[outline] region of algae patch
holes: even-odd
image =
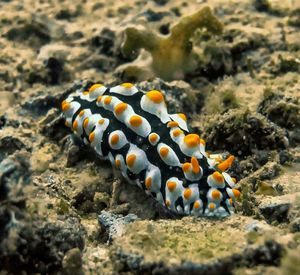
[[[238,221],[241,217],[234,216],[222,221],[218,220],[196,219],[189,217],[177,221],[173,220],[147,221],[140,221],[127,225],[127,229],[124,235],[116,239],[113,246],[112,251],[121,249],[124,253],[142,255],[144,256],[144,262],[157,262],[162,261],[169,264],[179,263],[183,261],[187,261],[204,263],[216,257],[221,258],[240,252],[247,242],[247,233],[240,230]]]

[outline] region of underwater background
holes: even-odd
[[[0,6],[0,274],[177,274],[300,274],[300,174],[300,0],[252,0],[188,0],[66,1],[2,0]],[[237,179],[236,188],[242,193],[235,205],[236,213],[224,219],[215,219],[174,216],[139,189],[118,176],[108,163],[97,159],[95,155],[69,140],[70,132],[61,116],[61,100],[76,84],[89,81],[103,83],[110,87],[126,82],[136,83],[141,90],[157,89],[164,92],[170,113],[184,112],[194,132],[206,141],[208,152],[232,154],[236,157],[229,173]]]

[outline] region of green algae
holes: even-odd
[[[240,185],[242,186],[242,202],[240,207],[243,212],[244,215],[250,215],[248,216],[254,215],[255,211],[254,212],[255,206],[253,196],[250,190],[250,185],[247,181],[243,181]]]
[[[299,97],[289,97],[285,96],[281,93],[268,89],[266,89],[264,93],[264,98],[258,107],[258,111],[268,118],[270,120],[280,126],[284,128],[290,129],[298,128],[300,124],[300,108]],[[300,62],[299,64],[299,71],[300,69]]]
[[[205,110],[208,114],[212,114],[223,113],[231,109],[234,109],[239,107],[238,99],[237,98],[235,94],[235,91],[231,89],[227,89],[218,93],[214,93],[210,96],[207,99]]]
[[[125,56],[129,56],[135,53],[140,49],[144,49],[151,54],[152,58],[151,69],[153,71],[154,75],[166,80],[176,79],[180,79],[188,72],[192,71],[196,67],[199,57],[194,50],[190,40],[193,36],[196,30],[201,29],[213,34],[220,34],[223,29],[223,25],[212,13],[210,7],[206,7],[189,16],[184,17],[176,24],[171,29],[169,35],[165,36],[160,35],[150,29],[145,29],[141,30],[135,27],[128,27],[125,31],[126,38],[122,46],[122,51]],[[131,68],[130,65],[127,69],[130,73]]]
[[[281,274],[286,275],[291,275],[295,274],[295,275],[300,273],[300,267],[298,263],[299,263],[300,257],[300,247],[297,247],[299,248],[293,250],[289,250],[287,254],[283,257],[281,267]]]
[[[70,209],[69,210],[69,206],[68,204],[65,200],[61,199],[60,199],[59,203],[57,205],[57,211],[56,209],[57,214],[62,215],[68,214]]]
[[[75,248],[68,250],[67,253],[66,253],[62,263],[64,272],[64,274],[69,275],[83,275],[84,273],[82,269],[82,259],[81,252],[79,248]]]
[[[264,195],[274,196],[278,195],[278,192],[276,190],[270,183],[263,181],[258,180],[257,185],[257,189],[255,193],[257,194]]]
[[[220,258],[228,256],[241,251],[247,241],[246,232],[242,231],[237,227],[239,217],[234,217],[224,220],[218,220],[196,219],[189,217],[181,220],[174,221],[168,220],[162,220],[154,222],[150,221],[140,221],[127,225],[126,233],[115,241],[112,251],[121,250],[125,253],[131,253],[144,255],[145,262],[156,262],[161,260],[170,264],[171,263],[184,261],[205,262],[215,257]]]

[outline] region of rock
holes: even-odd
[[[23,199],[21,190],[23,185],[20,185],[20,181],[24,185],[29,183],[31,173],[30,169],[30,165],[28,159],[28,153],[24,151],[20,151],[8,157],[3,159],[0,163],[0,201],[8,198],[14,201],[18,201],[18,195]]]
[[[81,190],[78,190],[72,200],[72,206],[82,213],[90,213],[95,212],[95,208],[94,199],[95,190],[96,186],[94,185],[86,185],[88,186],[84,186]]]
[[[298,232],[300,229],[300,197],[298,196],[297,196],[294,201],[289,211],[288,216],[289,221],[291,221],[290,226],[290,231],[293,232]],[[295,184],[297,181],[298,180],[295,180]],[[298,178],[299,177],[295,178],[298,179]],[[296,175],[297,177],[297,174]]]
[[[227,31],[224,35],[226,40],[230,40],[229,41],[233,40],[232,44],[230,46],[230,51],[235,62],[239,60],[242,60],[244,56],[243,53],[248,52],[250,52],[261,47],[267,46],[269,43],[267,35],[263,32],[262,32],[251,30],[248,32],[241,30],[232,29]],[[264,60],[256,60],[256,58],[259,58],[259,54],[257,55],[258,56],[254,55],[256,57],[255,60],[254,64],[260,66],[264,64]],[[244,65],[246,65],[245,62],[245,58],[244,61]],[[240,65],[240,62],[237,63]]]
[[[45,67],[47,68],[49,77],[49,83],[52,84],[57,84],[60,82],[61,76],[63,72],[64,68],[63,69],[64,64],[59,60],[53,57],[50,57],[45,63]]]
[[[300,60],[290,55],[281,55],[281,53],[278,57],[279,61],[278,59],[276,66],[273,71],[276,75],[279,74],[290,72],[300,72]]]
[[[170,1],[168,0],[153,0],[156,4],[161,6],[165,5]]]
[[[57,96],[49,94],[51,95],[49,95],[44,96],[44,95],[31,98],[30,98],[22,104],[22,107],[28,111],[29,113],[35,117],[41,116],[45,116],[48,111],[58,105],[58,100]]]
[[[54,85],[64,81],[70,81],[70,73],[68,67],[65,65],[70,54],[70,50],[67,46],[59,44],[54,43],[52,44],[46,45],[42,47],[39,54],[37,60],[33,64],[33,66],[29,72],[27,76],[27,80],[30,84],[38,82],[43,82],[47,84]]]
[[[37,58],[40,63],[46,62],[50,57],[61,60],[63,62],[64,62],[68,59],[70,51],[69,47],[65,45],[58,43],[51,43],[41,47]]]
[[[287,7],[279,1],[260,0],[254,0],[253,2],[254,6],[258,11],[263,12],[269,13],[269,14],[277,16],[284,16],[288,11]]]
[[[81,251],[84,247],[84,236],[85,232],[78,219],[69,217],[63,221],[49,222],[42,222],[42,218],[32,218],[32,214],[27,213],[26,204],[26,199],[28,195],[26,188],[31,182],[30,177],[31,173],[29,169],[28,152],[20,151],[5,159],[0,164],[0,237],[0,256],[1,268],[11,273],[47,273],[56,272],[61,269],[63,256],[69,250],[77,246]]]
[[[155,12],[151,9],[148,9],[148,10],[144,12],[141,14],[139,15],[146,17],[146,19],[150,22],[160,21],[161,20],[166,16],[171,15],[167,12]]]
[[[283,128],[287,129],[288,133],[288,136],[291,146],[294,146],[300,143],[299,133],[300,125],[300,104],[298,98],[285,96],[281,93],[268,90],[264,93],[264,98],[262,102],[258,105],[258,112],[262,113],[265,116],[270,120],[278,125]],[[287,66],[290,67],[290,65]]]
[[[206,77],[210,79],[215,79],[220,76],[232,74],[234,69],[234,62],[233,57],[230,51],[230,48],[225,46],[218,46],[213,43],[209,44],[207,44],[204,49],[204,53],[203,53],[205,61],[203,65],[200,66],[197,70],[196,74]]]
[[[82,269],[82,263],[81,252],[79,248],[75,248],[71,249],[66,253],[62,263],[63,269],[66,275],[83,275],[84,273]]]
[[[280,269],[280,273],[278,274],[287,275],[296,275],[300,273],[300,268],[298,262],[299,264],[300,256],[300,250],[299,245],[296,249],[292,249],[288,250],[285,256],[283,257],[282,262]]]
[[[9,107],[11,107],[16,104],[16,97],[14,93],[10,92],[0,92],[0,114],[6,113],[5,112]],[[1,125],[0,127],[1,129]]]
[[[65,253],[71,249],[76,247],[82,250],[84,246],[84,229],[75,218],[69,218],[64,221],[58,221],[55,223],[47,223],[43,225],[35,222],[29,221],[28,216],[23,214],[13,222],[14,226],[10,225],[9,229],[10,231],[8,235],[1,244],[0,249],[0,257],[1,263],[4,263],[4,268],[12,273],[17,273],[21,271],[28,273],[57,273],[62,267],[62,261]]]
[[[127,271],[136,271],[140,269],[141,263],[143,260],[143,256],[133,253],[129,253],[127,254],[123,252],[120,250],[116,250],[113,256],[116,262],[114,266],[116,272]]]
[[[112,30],[108,28],[103,28],[100,32],[100,33],[95,35],[92,37],[90,42],[91,46],[92,49],[96,48],[98,52],[99,53],[100,53],[107,56],[113,56],[115,52],[115,46],[116,36],[115,31]]]
[[[71,199],[71,205],[75,208],[77,212],[83,215],[91,214],[95,216],[101,211],[106,204],[107,200],[110,196],[111,192],[113,178],[111,169],[109,167],[102,169],[100,174],[98,169],[104,162],[97,162],[94,155],[89,151],[85,154],[85,161],[81,160],[81,164],[77,165],[75,169],[78,171],[78,176],[70,178],[71,182],[69,183],[72,187],[69,191],[69,195],[68,195]],[[87,158],[90,153],[91,158],[87,160]],[[100,198],[100,193],[104,197]]]
[[[78,219],[70,217],[66,220],[62,221],[58,221],[55,223],[48,223],[44,226],[38,230],[38,234],[43,238],[41,239],[47,240],[46,246],[50,249],[54,248],[63,253],[64,253],[71,249],[75,247],[79,248],[81,251],[84,247],[84,239],[85,231],[83,227],[80,223]]]
[[[251,154],[258,150],[270,150],[275,149],[280,150],[288,147],[288,141],[284,131],[280,128],[266,119],[266,118],[259,114],[251,113],[249,111],[231,110],[230,111],[217,117],[208,125],[204,128],[204,138],[210,146],[210,150],[226,150],[226,148],[230,148],[231,153],[238,156],[246,156]]]
[[[230,274],[237,267],[245,266],[268,265],[278,265],[283,254],[283,247],[275,241],[267,241],[260,245],[249,245],[244,239],[248,234],[240,229],[238,220],[242,217],[233,218],[225,221],[207,221],[189,218],[173,221],[138,221],[125,226],[125,234],[117,237],[113,240],[113,244],[110,249],[111,260],[114,262],[115,272],[118,273],[126,272],[154,274]],[[231,236],[234,238],[235,245],[232,245]],[[241,224],[247,222],[243,216]],[[217,259],[213,257],[215,253],[218,254]],[[191,226],[195,230],[188,230]]]
[[[75,40],[79,40],[83,38],[84,38],[84,34],[83,32],[78,30],[79,31],[75,31],[68,34],[68,40],[72,41]]]
[[[244,254],[244,258],[247,265],[252,264],[257,265],[261,264],[268,265],[273,265],[278,266],[282,257],[284,254],[284,247],[280,244],[278,243],[274,240],[268,240],[262,245],[256,248],[246,248],[243,254]]]
[[[17,151],[22,149],[26,149],[26,146],[22,140],[17,137],[11,136],[10,135],[6,136],[1,136],[0,134],[0,161],[4,159],[9,155],[12,154]]]
[[[41,173],[49,169],[50,164],[54,161],[55,157],[58,153],[59,152],[59,148],[53,144],[45,143],[42,148],[33,150],[30,160],[31,166],[34,171],[38,173]]]
[[[109,206],[110,198],[109,194],[102,192],[96,192],[94,195],[94,202],[96,206],[95,207],[97,212],[99,212],[108,207]]]
[[[290,232],[294,233],[296,232],[300,232],[300,217],[298,217],[291,221],[290,226]]]
[[[65,215],[69,214],[70,210],[70,206],[69,205],[65,200],[61,199],[60,199],[59,203],[56,205],[57,209],[56,211],[58,215]]]
[[[268,0],[254,0],[253,3],[255,8],[259,11],[268,11],[271,7],[271,6]]]
[[[65,20],[72,21],[70,20],[77,17],[82,13],[82,9],[81,5],[73,5],[70,7],[66,8],[62,8],[55,14],[55,18],[59,20]]]
[[[166,23],[168,24],[164,24],[160,26],[159,31],[160,33],[164,35],[168,35],[170,31],[170,24]]]
[[[292,154],[287,150],[281,150],[279,153],[279,163],[282,165],[288,163],[286,162],[290,162],[294,160],[294,158]]]
[[[69,167],[75,166],[82,158],[81,157],[82,154],[81,153],[80,147],[75,145],[76,144],[71,144],[73,145],[68,146],[67,155],[67,161],[66,166]],[[69,138],[72,139],[72,137]]]
[[[20,127],[21,126],[25,129],[30,129],[31,126],[27,121],[18,119],[12,119],[10,115],[9,116],[5,114],[4,115],[0,115],[0,130],[3,127],[10,127],[15,128],[15,129]]]
[[[271,223],[275,221],[279,223],[288,222],[288,212],[290,208],[291,204],[282,202],[283,203],[277,202],[275,203],[273,203],[263,204],[259,206],[259,210],[260,212],[268,223]]]
[[[279,176],[281,171],[281,167],[278,163],[270,161],[265,164],[260,168],[260,165],[254,166],[251,165],[251,161],[246,160],[244,161],[240,161],[239,166],[238,164],[234,167],[233,171],[241,178],[247,176],[247,178],[243,179],[244,183],[243,184],[244,188],[246,185],[250,192],[253,191],[257,194],[263,194],[276,195],[280,194],[280,186],[275,186],[269,181]]]
[[[114,58],[103,55],[96,54],[92,53],[86,60],[84,60],[80,66],[81,69],[89,69],[94,68],[101,71],[106,72],[112,71],[111,70],[111,69],[116,67],[116,62]]]
[[[263,114],[265,116],[270,120],[280,126],[290,130],[294,129],[296,127],[300,127],[300,106],[298,98],[284,96],[283,94],[270,91],[266,91],[264,95],[264,99],[259,105],[257,109],[259,113]]]
[[[273,162],[269,162],[258,171],[257,172],[257,176],[258,176],[260,180],[264,181],[265,180],[269,180],[273,179],[279,175],[281,168],[277,163]]]
[[[66,136],[70,134],[70,133],[66,126],[65,126],[63,118],[60,115],[59,111],[58,111],[54,109],[50,109],[48,113],[46,115],[40,122],[41,130],[41,134],[47,137],[58,142],[63,140]],[[58,103],[55,99],[55,105]]]
[[[43,22],[33,19],[32,21],[28,21],[23,24],[20,26],[13,26],[5,35],[8,39],[14,41],[23,43],[25,40],[30,46],[38,48],[43,45],[49,43],[51,40],[51,34],[49,28],[49,26],[45,23],[47,22]]]
[[[204,112],[209,114],[224,113],[232,109],[235,109],[239,107],[238,101],[234,91],[230,89],[227,89],[218,93],[217,94],[215,90],[211,95],[206,97],[205,100],[205,107]]]
[[[7,121],[7,119],[5,115],[1,115],[0,118],[0,128],[1,130],[4,126],[5,128],[5,125]]]
[[[300,28],[300,8],[293,10],[290,15],[288,19],[288,25]]]
[[[134,214],[129,214],[125,216],[120,215],[112,214],[106,211],[102,211],[100,215],[98,216],[98,220],[101,227],[108,235],[108,241],[110,242],[112,239],[122,235],[124,232],[124,225],[131,223],[140,219]]]
[[[262,233],[271,230],[271,226],[264,221],[254,220],[249,223],[246,224],[245,229],[246,231],[251,232],[257,232]]]

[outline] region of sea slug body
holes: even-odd
[[[235,180],[226,171],[232,164],[234,157],[230,156],[224,160],[209,154],[205,151],[205,141],[195,134],[189,132],[186,116],[181,113],[169,115],[162,92],[155,90],[146,92],[142,91],[136,86],[130,83],[124,83],[115,87],[109,88],[101,84],[93,84],[86,87],[80,86],[63,101],[61,106],[66,125],[71,128],[74,133],[82,139],[85,144],[90,146],[100,158],[109,160],[114,167],[119,170],[125,179],[130,183],[136,184],[146,192],[170,210],[185,215],[224,217],[234,212],[234,201],[241,193],[234,188]]]

